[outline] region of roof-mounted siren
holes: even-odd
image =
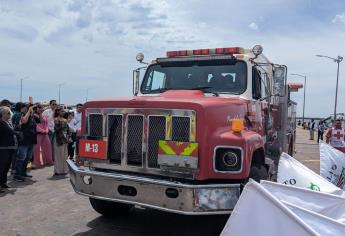
[[[255,56],[254,60],[256,58],[261,54],[262,54],[263,50],[263,47],[260,45],[255,45],[252,50],[252,51]]]

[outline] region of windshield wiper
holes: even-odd
[[[213,91],[209,91],[208,89],[212,89],[214,87],[206,86],[202,86],[193,88],[189,89],[191,90],[199,90],[203,92],[210,93],[211,93],[218,97],[219,95],[218,93]]]

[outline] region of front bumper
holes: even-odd
[[[200,185],[184,184],[180,182],[153,179],[148,177],[141,177],[119,173],[111,173],[95,171],[85,168],[80,168],[73,162],[69,160],[67,161],[70,171],[70,181],[76,193],[93,198],[137,205],[144,207],[182,214],[191,215],[230,214],[235,205],[240,195],[240,184],[220,184]]]

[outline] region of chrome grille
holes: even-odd
[[[109,115],[108,118],[108,147],[108,156],[111,162],[117,163],[121,163],[121,159],[122,137],[122,115]]]
[[[94,137],[99,137],[103,136],[103,115],[101,114],[89,114],[89,136]]]
[[[144,122],[143,116],[139,115],[128,115],[127,132],[127,141],[126,139],[127,145],[127,164],[130,165],[142,166],[143,154],[142,146],[143,144],[143,120]]]
[[[165,140],[166,128],[166,117],[164,116],[149,116],[149,125],[148,132],[149,130],[148,143],[148,166],[152,168],[157,168],[159,167],[157,163],[158,155],[158,141],[161,140]]]
[[[172,135],[171,139],[174,141],[189,142],[190,136],[190,118],[188,117],[178,117],[174,116],[173,118],[172,116]]]

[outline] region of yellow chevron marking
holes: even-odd
[[[195,149],[198,148],[198,144],[196,143],[189,143],[189,144],[180,155],[189,156],[190,156]]]
[[[170,147],[166,141],[160,140],[159,141],[159,147],[167,154],[172,155],[176,155],[175,151]]]
[[[166,115],[166,137],[169,141],[171,138],[171,131],[172,117],[170,115]]]

